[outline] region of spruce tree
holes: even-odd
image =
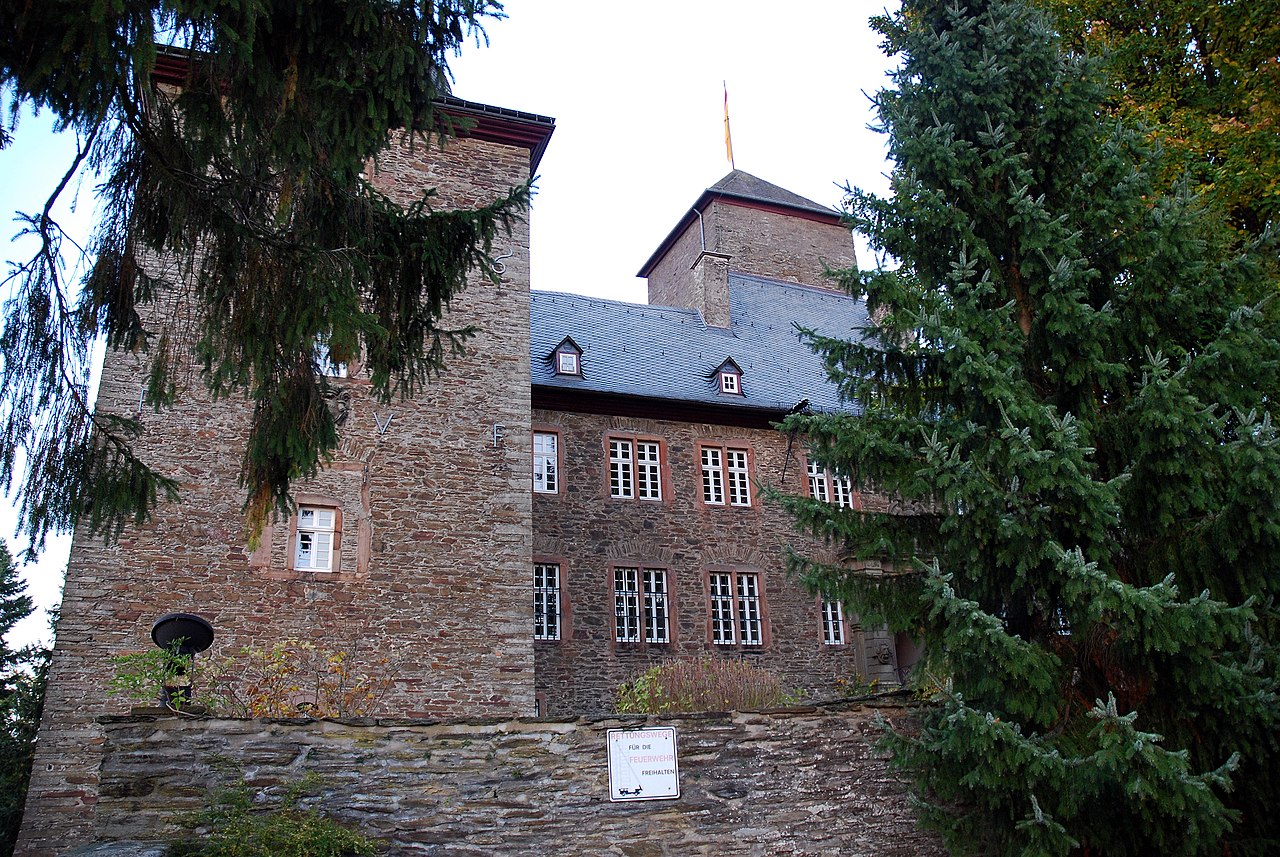
[[[875,100],[895,165],[888,199],[852,191],[849,211],[884,262],[874,270],[842,274],[849,290],[866,297],[873,324],[854,341],[813,338],[857,414],[793,416],[784,427],[807,433],[819,462],[897,500],[893,514],[866,513],[793,497],[784,501],[803,525],[831,541],[835,558],[792,556],[792,569],[817,590],[843,599],[863,617],[922,638],[926,655],[915,677],[935,694],[913,730],[890,735],[888,744],[921,799],[923,818],[956,854],[1039,855],[1264,854],[1280,850],[1276,597],[1280,592],[1280,442],[1270,412],[1280,387],[1280,329],[1270,272],[1275,247],[1242,244],[1188,192],[1160,193],[1153,184],[1157,154],[1100,108],[1108,94],[1094,60],[1063,50],[1044,13],[1010,0],[905,1],[899,13],[874,20],[901,65]],[[873,578],[852,570],[847,558],[883,557],[895,573]]]
[[[495,278],[489,243],[523,211],[529,187],[520,187],[476,210],[438,211],[428,188],[416,200],[390,200],[364,176],[377,154],[405,132],[445,135],[457,129],[434,106],[448,85],[447,57],[502,6],[491,0],[290,0],[89,4],[51,0],[0,5],[0,89],[10,108],[0,123],[0,146],[12,136],[21,105],[51,111],[79,140],[78,155],[46,204],[23,216],[25,233],[36,237],[37,253],[9,274],[0,341],[0,480],[16,490],[24,530],[38,546],[49,531],[67,531],[79,521],[89,532],[115,535],[128,520],[142,520],[177,484],[133,454],[136,420],[92,412],[88,396],[91,347],[101,337],[113,350],[146,351],[145,401],[162,408],[188,387],[193,343],[202,383],[216,396],[247,396],[253,409],[241,474],[251,530],[259,528],[273,508],[289,509],[291,482],[315,473],[337,444],[316,342],[338,363],[360,354],[378,396],[411,395],[474,331],[443,326],[440,317],[473,270]],[[70,244],[52,215],[54,202],[85,168],[99,175],[102,210],[82,282],[67,283],[60,252]],[[155,85],[157,64],[182,77],[175,88]]]
[[[32,614],[34,606],[7,545],[0,541],[0,855],[11,855],[18,834],[29,780],[37,730],[43,706],[44,691],[50,653],[49,649],[31,645],[14,648],[8,637],[16,624]]]

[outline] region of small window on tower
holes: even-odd
[[[327,572],[335,570],[335,556],[338,539],[338,513],[336,509],[316,506],[300,506],[298,511],[293,561],[294,569],[302,571]]]

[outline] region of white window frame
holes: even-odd
[[[562,348],[556,352],[556,374],[567,375],[581,375],[581,366],[578,353],[569,348]]]
[[[729,646],[739,644],[756,648],[764,645],[764,621],[763,598],[759,571],[717,570],[708,573],[708,589],[710,597],[711,640],[714,645]]]
[[[349,365],[344,362],[336,362],[331,359],[329,343],[327,336],[317,336],[313,348],[313,357],[319,374],[326,377],[337,378],[349,378]]]
[[[666,644],[670,642],[670,607],[667,569],[637,565],[633,566],[617,566],[613,567],[614,626],[614,642],[621,644]]]
[[[533,489],[535,493],[558,494],[560,485],[559,474],[559,436],[556,432],[535,430],[533,434],[532,447],[533,469]]]
[[[536,562],[533,567],[534,625],[534,640],[557,641],[561,639],[562,614],[561,605],[561,568],[559,563],[546,563]]]
[[[726,394],[741,395],[740,374],[731,370],[721,370],[720,375],[720,391]]]
[[[813,499],[834,504],[841,508],[854,508],[854,498],[855,492],[850,476],[836,474],[824,468],[816,460],[808,459],[807,467],[810,495]]]
[[[617,499],[635,499],[634,481],[634,443],[630,439],[609,437],[608,442],[610,496]]]
[[[846,644],[846,631],[842,603],[838,600],[824,598],[821,603],[823,641],[825,645],[834,646],[841,646]]]
[[[292,546],[293,568],[298,571],[319,572],[331,572],[336,570],[336,561],[340,535],[339,523],[339,510],[334,507],[310,504],[298,506],[294,538]]]
[[[733,573],[729,572],[710,572],[709,576],[710,602],[711,634],[713,644],[722,645],[732,645],[737,643],[737,625],[735,621]]]
[[[609,492],[611,498],[657,502],[662,501],[662,454],[661,441],[611,435],[608,439]]]
[[[763,623],[762,602],[759,578],[759,574],[754,572],[735,572],[738,627],[739,638],[744,646],[763,646]]]
[[[752,505],[749,450],[745,448],[702,443],[700,447],[700,465],[703,503],[709,505],[748,508]]]

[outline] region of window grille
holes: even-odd
[[[762,624],[758,578],[757,574],[737,573],[737,605],[739,637],[744,645],[760,645],[762,641]]]
[[[845,644],[844,633],[844,621],[841,601],[827,599],[822,601],[823,642],[828,645],[841,645]]]
[[[615,631],[615,641],[625,643],[669,643],[669,614],[666,570],[660,569],[618,567],[614,569]]]
[[[560,568],[558,564],[548,563],[535,563],[534,568],[534,640],[559,640],[561,623]]]
[[[716,644],[732,644],[736,642],[733,603],[733,586],[731,574],[714,573],[710,575],[711,619],[712,642]]]

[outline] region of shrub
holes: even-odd
[[[108,684],[109,693],[138,702],[161,702],[176,710],[193,707],[211,714],[236,717],[356,717],[371,714],[394,681],[395,664],[388,656],[379,654],[370,659],[356,658],[355,646],[330,649],[296,639],[284,639],[267,648],[244,647],[221,657],[195,658],[160,649],[125,654],[111,658],[117,674]],[[186,689],[172,687],[189,679],[193,691],[189,699]]]
[[[266,649],[246,647],[230,656],[217,659],[208,669],[210,686],[207,695],[209,706],[220,714],[243,717],[293,717],[302,714],[314,717],[356,717],[371,714],[394,681],[395,665],[389,656],[379,654],[370,659],[357,658],[356,646],[328,649],[298,639],[285,639]]]
[[[696,660],[668,660],[643,672],[630,681],[619,686],[616,696],[615,712],[625,714],[649,714],[709,711],[754,710],[779,707],[797,702],[802,695],[798,692],[788,693],[784,691],[778,677],[771,672],[745,661],[716,658],[701,658]]]
[[[310,774],[301,781],[285,789],[279,803],[264,810],[260,807],[267,798],[266,794],[255,795],[244,785],[216,792],[208,808],[188,821],[200,831],[195,838],[175,843],[170,850],[172,857],[339,857],[357,857],[376,854],[375,843],[362,835],[310,809],[300,808],[297,804],[300,797],[318,789],[319,778]]]

